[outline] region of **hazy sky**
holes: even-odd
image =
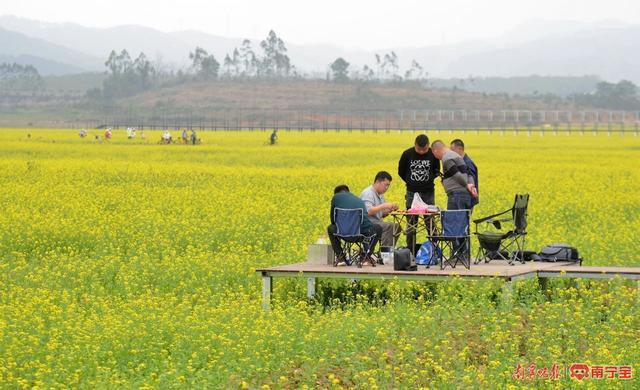
[[[604,20],[616,20],[629,23],[640,23],[640,0],[531,0],[527,1],[507,0],[446,0],[436,1],[398,0],[392,1],[366,0],[326,0],[322,1],[284,0],[184,0],[178,1],[155,0],[1,0],[0,15],[9,14],[27,18],[52,22],[72,22],[95,27],[109,27],[124,24],[136,24],[168,31],[191,29],[219,35],[246,38],[263,38],[271,28],[288,43],[333,43],[344,47],[369,49],[387,47],[420,46],[455,42],[479,38],[496,37],[515,26],[530,20],[566,20],[588,22]]]

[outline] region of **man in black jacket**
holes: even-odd
[[[434,181],[440,174],[440,161],[433,154],[429,146],[429,139],[424,133],[416,137],[414,146],[404,151],[399,160],[398,171],[399,176],[405,181],[407,190],[405,197],[407,210],[411,207],[415,192],[418,193],[424,202],[431,205],[435,205],[435,192]],[[415,231],[407,229],[407,245],[411,250],[415,250]],[[415,216],[411,216],[410,225],[415,225]]]

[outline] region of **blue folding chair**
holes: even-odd
[[[364,217],[362,209],[350,209],[334,208],[334,218],[337,230],[334,235],[339,239],[348,265],[355,263],[358,268],[362,267],[364,262],[368,262],[373,266],[377,265],[372,255],[375,233],[369,236],[362,234],[360,228]],[[334,266],[338,266],[335,259]]]
[[[470,230],[469,226],[470,210],[464,210],[452,210],[442,211],[440,215],[442,229],[441,234],[428,236],[429,240],[440,249],[442,256],[442,260],[440,264],[442,270],[448,265],[454,268],[460,262],[466,269],[470,269]]]

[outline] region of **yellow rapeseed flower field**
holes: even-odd
[[[640,316],[636,284],[620,281],[553,280],[548,296],[540,292],[535,280],[517,284],[514,305],[502,305],[499,280],[465,282],[455,279],[441,283],[321,283],[317,301],[307,302],[302,281],[277,280],[272,311],[264,312],[260,305],[260,281],[255,268],[304,260],[307,245],[325,233],[333,187],[344,182],[357,192],[369,185],[378,170],[387,170],[395,177],[386,199],[402,203],[404,188],[396,173],[399,155],[414,142],[415,132],[280,132],[278,145],[267,146],[268,132],[198,132],[202,145],[158,145],[161,132],[145,131],[146,139],[127,139],[124,130],[115,130],[111,141],[95,140],[96,130],[81,139],[74,130],[44,129],[0,129],[0,388],[100,387],[295,388],[493,388],[520,385],[513,377],[517,364],[544,367],[580,362],[608,365],[634,365],[634,380],[617,384],[635,388],[640,365]],[[500,133],[482,134],[429,131],[431,140],[462,137],[480,170],[481,202],[473,213],[481,215],[509,208],[515,193],[530,193],[528,248],[535,249],[552,242],[567,242],[579,248],[586,265],[639,265],[640,197],[640,138],[632,135],[552,135]],[[541,379],[527,383],[534,387],[566,387],[571,384]],[[435,201],[445,207],[445,195],[439,186]]]

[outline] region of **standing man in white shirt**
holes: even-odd
[[[394,246],[400,234],[400,225],[396,223],[383,221],[383,220],[389,213],[398,209],[398,205],[394,203],[388,203],[383,196],[390,186],[392,179],[391,175],[385,171],[381,171],[376,174],[373,184],[362,191],[360,197],[364,202],[369,216],[372,223],[378,225],[382,228],[381,246]]]

